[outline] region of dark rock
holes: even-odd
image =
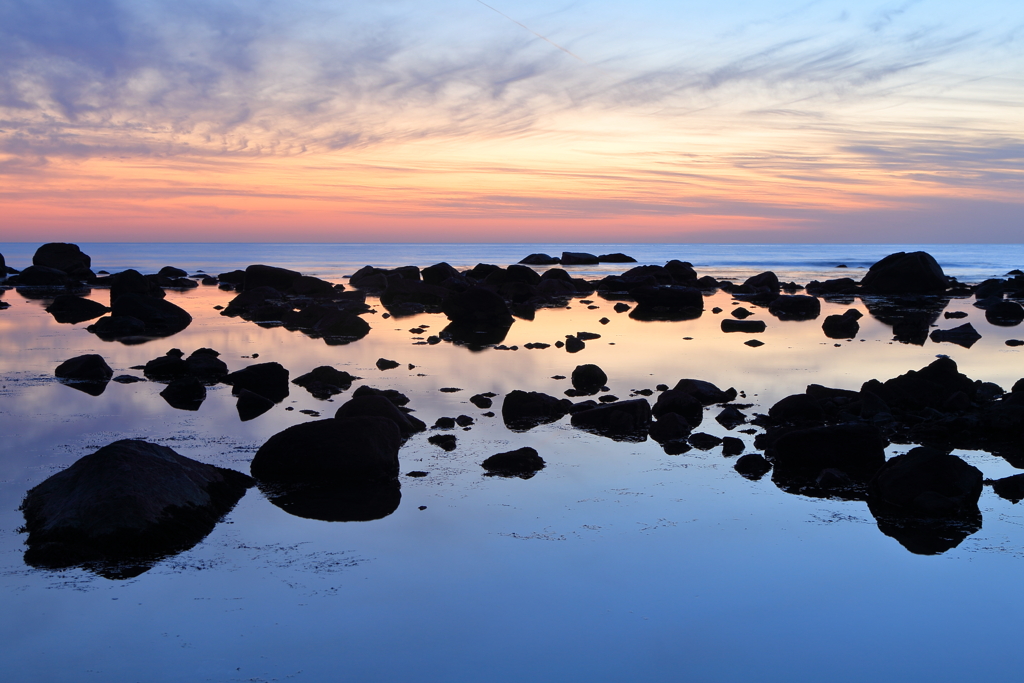
[[[539,455],[535,449],[528,447],[524,447],[513,451],[499,453],[491,456],[483,461],[482,467],[488,471],[488,476],[517,477],[524,479],[532,478],[536,473],[545,467],[545,462]]]
[[[730,430],[746,421],[746,415],[736,408],[732,406],[727,406],[715,417],[716,421],[724,427]]]
[[[119,375],[114,377],[113,377],[112,381],[121,384],[130,384],[138,382],[143,382],[147,380],[136,376],[130,375]]]
[[[618,313],[623,313],[629,311],[631,308],[631,306],[623,302],[619,302],[614,305],[613,309]]]
[[[580,340],[578,337],[571,335],[567,335],[565,343],[566,352],[575,353],[584,349],[586,345],[584,341]]]
[[[670,412],[661,414],[657,420],[650,425],[649,430],[649,436],[661,445],[672,441],[677,441],[685,439],[692,432],[692,427],[688,421],[682,416],[677,413]]]
[[[478,394],[473,396],[469,399],[472,404],[481,409],[489,409],[492,405],[492,398],[482,394]]]
[[[685,441],[678,440],[674,441],[670,441],[661,445],[666,455],[674,456],[683,454],[691,450],[693,448]]]
[[[451,434],[437,434],[429,437],[428,442],[441,448],[447,452],[455,450],[457,446],[457,438]]]
[[[187,271],[173,266],[165,266],[158,271],[158,276],[169,278],[183,278],[188,276]]]
[[[360,378],[352,375],[347,372],[338,370],[330,366],[319,366],[313,370],[293,380],[292,383],[305,388],[317,399],[324,400],[351,388],[352,382]]]
[[[252,482],[246,475],[188,459],[163,446],[136,440],[120,440],[82,458],[67,469],[53,475],[29,491],[22,504],[28,537],[25,561],[32,566],[59,568],[83,564],[111,578],[123,578],[143,572],[164,556],[187,549],[202,540],[241,497]]]
[[[769,409],[769,417],[775,422],[821,422],[825,416],[821,407],[815,399],[805,394],[794,394],[781,399]]]
[[[561,399],[538,392],[526,392],[519,390],[514,390],[505,396],[502,406],[502,417],[507,428],[517,431],[525,431],[542,424],[550,423],[562,418],[568,413],[572,403],[567,399]]]
[[[113,301],[111,308],[112,317],[131,317],[142,321],[145,327],[145,336],[163,337],[172,335],[183,330],[191,324],[192,318],[185,310],[168,301],[141,294],[124,294]]]
[[[633,399],[599,406],[592,409],[572,414],[571,423],[574,427],[619,441],[645,441],[651,421],[651,406],[645,399]]]
[[[781,320],[808,320],[817,318],[820,314],[820,302],[816,297],[805,295],[780,295],[769,304],[769,312]]]
[[[927,555],[938,555],[956,547],[970,535],[981,529],[982,517],[979,510],[956,517],[944,517],[924,516],[906,512],[900,508],[869,498],[868,503],[869,509],[876,519],[879,530],[886,535],[895,539],[908,550],[914,554]]]
[[[718,446],[723,440],[718,437],[707,433],[699,432],[691,434],[688,438],[688,443],[699,450],[706,451]]]
[[[50,313],[58,323],[65,323],[74,324],[97,318],[110,310],[106,307],[97,302],[77,296],[64,294],[56,296],[51,304],[45,308]]]
[[[441,429],[454,429],[456,425],[456,422],[454,418],[446,416],[437,418],[432,428]]]
[[[272,409],[275,403],[268,398],[244,388],[232,393],[237,397],[236,409],[240,419],[243,422],[252,420]]]
[[[148,379],[157,380],[169,380],[186,376],[189,372],[187,363],[182,358],[181,353],[178,349],[173,349],[164,355],[147,362],[144,367],[144,373]]]
[[[188,373],[204,381],[218,381],[225,375],[229,373],[226,363],[219,359],[219,353],[213,349],[201,348],[194,351],[185,361]]]
[[[597,258],[600,263],[637,263],[636,259],[625,254],[619,252],[615,253],[599,255]]]
[[[342,310],[326,314],[312,329],[314,334],[325,339],[329,343],[346,343],[363,338],[370,332],[371,328],[367,322],[357,315]]]
[[[475,420],[471,416],[465,415],[460,415],[455,418],[455,423],[464,428],[474,424]]]
[[[426,429],[426,425],[420,420],[401,410],[383,395],[363,395],[355,396],[338,408],[335,417],[339,419],[357,417],[379,417],[392,420],[398,427],[403,438]]]
[[[519,263],[529,265],[554,265],[560,263],[559,259],[544,253],[534,253],[536,254],[531,254],[521,260]]]
[[[704,406],[733,401],[738,394],[733,387],[723,391],[710,382],[694,379],[685,378],[678,381],[672,389],[692,396]]]
[[[173,380],[160,394],[171,407],[182,410],[197,411],[206,397],[206,387],[196,378],[192,376]]]
[[[495,293],[481,287],[473,287],[462,292],[452,292],[445,300],[442,305],[442,311],[454,323],[465,325],[495,327],[502,327],[506,328],[512,324],[513,319],[504,301]]]
[[[1019,303],[1012,301],[1004,300],[986,309],[985,314],[986,320],[991,324],[999,326],[1015,326],[1024,321],[1024,308]]]
[[[457,281],[463,277],[458,271],[446,262],[442,262],[425,268],[421,272],[422,280],[426,283],[432,285],[442,285],[447,281]]]
[[[862,393],[869,392],[878,396],[889,407],[902,410],[919,410],[926,407],[939,408],[953,393],[960,391],[973,398],[978,389],[972,380],[958,371],[957,364],[951,358],[941,357],[919,371],[911,371],[883,383],[876,380],[865,382],[861,389]]]
[[[73,277],[80,279],[91,279],[93,275],[90,270],[91,266],[91,258],[82,252],[77,244],[61,243],[49,243],[41,246],[37,249],[33,257],[33,265],[59,270]]]
[[[996,480],[990,482],[994,492],[999,496],[1016,504],[1019,500],[1024,500],[1024,474],[1019,474],[1006,477]]]
[[[906,454],[894,457],[884,464],[871,481],[869,492],[873,498],[916,515],[931,517],[953,517],[977,513],[977,503],[983,487],[983,477],[981,472],[958,457],[929,447],[916,447]]]
[[[745,345],[752,347],[756,347],[763,346],[765,343],[757,339],[751,339],[744,342],[744,346]]]
[[[21,271],[17,278],[17,286],[34,287],[61,288],[67,288],[72,286],[77,283],[73,278],[63,271],[58,269],[41,266],[31,266]]]
[[[581,265],[595,265],[599,263],[598,257],[592,254],[581,252],[563,252],[560,259],[560,263],[564,266]]]
[[[947,342],[953,343],[968,349],[982,337],[976,330],[970,322],[965,324],[954,328],[943,330],[933,330],[930,335],[931,340],[936,343]]]
[[[382,371],[392,369],[399,367],[400,363],[396,362],[397,361],[381,358],[376,361],[376,367]]]
[[[1002,299],[1004,293],[1007,287],[1007,281],[1004,279],[987,279],[981,283],[975,288],[974,295],[977,300],[992,298]]]
[[[766,331],[766,322],[758,320],[743,320],[724,318],[721,321],[721,331],[727,333],[733,332],[754,333],[760,333]]]
[[[146,329],[145,323],[138,319],[130,316],[122,316],[116,317],[104,316],[86,329],[104,340],[120,339],[143,336]]]
[[[968,317],[968,313],[964,311],[947,311],[942,314],[945,319],[960,319]]]
[[[240,391],[244,389],[255,393],[277,403],[281,401],[289,395],[288,379],[289,375],[288,370],[276,362],[269,362],[250,366],[224,376],[221,381],[233,387],[233,394],[238,395]]]
[[[861,286],[865,291],[881,294],[915,294],[938,293],[945,291],[948,286],[948,281],[941,268],[932,256],[924,251],[907,253],[901,252],[891,254],[872,265],[861,281]]]
[[[604,371],[596,365],[590,364],[578,365],[573,371],[571,377],[572,384],[575,389],[583,394],[594,394],[607,383],[608,378]]]
[[[721,442],[722,444],[722,454],[727,457],[730,457],[742,454],[745,447],[743,440],[735,437],[724,437]]]
[[[357,388],[353,393],[353,398],[357,397],[375,395],[384,396],[396,406],[401,407],[406,406],[410,401],[409,397],[394,389],[387,389],[381,390],[364,385]]]
[[[780,282],[776,274],[771,271],[767,271],[751,277],[744,282],[743,286],[755,289],[765,289],[777,291],[781,288]]]
[[[772,466],[761,454],[756,453],[752,453],[741,456],[735,463],[734,468],[737,472],[746,478],[756,481],[760,479],[771,470]]]
[[[637,307],[630,313],[630,317],[643,320],[652,319],[681,320],[698,318],[703,311],[704,298],[700,290],[696,288],[674,285],[667,286],[641,287],[629,291],[637,303]]]
[[[113,371],[101,356],[97,354],[86,354],[69,359],[60,364],[54,371],[55,376],[60,379],[67,385],[94,396],[102,394],[107,384],[113,375]]]
[[[273,436],[258,450],[251,463],[251,472],[256,479],[282,482],[301,481],[319,483],[325,480],[349,485],[395,481],[399,472],[398,450],[401,444],[401,436],[398,426],[390,419],[378,417],[347,417],[340,419],[327,419],[294,425]]]
[[[110,276],[110,300],[111,304],[125,294],[138,294],[162,299],[166,296],[163,288],[154,280],[148,279],[135,269],[129,269]]]
[[[879,430],[873,425],[851,423],[794,430],[782,435],[774,444],[770,454],[774,463],[773,479],[783,490],[810,494],[818,476],[825,469],[833,468],[847,474],[854,482],[867,483],[885,463],[885,442]]]
[[[742,320],[754,314],[751,311],[743,307],[738,307],[731,312],[732,317]]]
[[[336,285],[328,281],[315,277],[303,275],[292,280],[288,293],[298,296],[302,296],[318,298],[329,297],[339,291],[344,291],[343,285]]]
[[[685,391],[672,389],[664,392],[659,395],[652,410],[654,416],[660,418],[669,413],[674,413],[683,417],[692,428],[700,425],[703,418],[703,410],[702,401]]]
[[[822,325],[822,329],[827,337],[835,339],[850,339],[855,337],[859,332],[859,320],[863,315],[856,309],[849,309],[841,315],[831,315],[826,318]]]

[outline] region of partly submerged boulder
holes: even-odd
[[[948,287],[948,281],[937,261],[929,254],[922,251],[908,253],[902,252],[891,254],[872,265],[861,281],[861,285],[864,291],[879,294],[927,294],[944,292]]]
[[[224,376],[220,381],[233,387],[233,393],[237,395],[242,389],[248,390],[266,398],[277,404],[289,395],[288,370],[278,363],[272,362],[252,365]]]
[[[592,364],[584,364],[576,366],[571,375],[571,381],[576,391],[585,394],[591,394],[595,393],[599,390],[607,383],[608,379],[607,375],[599,366]]]
[[[93,275],[91,271],[91,258],[80,250],[79,245],[67,243],[48,243],[40,246],[36,251],[33,257],[33,265],[56,269],[76,278],[81,279],[90,279]]]
[[[276,434],[260,447],[251,463],[251,474],[258,479],[283,482],[321,482],[325,480],[346,484],[394,481],[399,473],[398,451],[402,440],[398,425],[390,419],[379,417],[347,417],[339,419],[328,419],[294,425]]]
[[[347,372],[338,370],[331,366],[320,366],[295,379],[291,382],[308,390],[314,397],[323,400],[349,389],[354,381],[361,378],[352,375]]]
[[[538,425],[553,422],[565,416],[573,404],[567,399],[561,399],[539,392],[527,392],[519,390],[513,390],[505,396],[502,406],[502,417],[505,424],[509,429],[523,431],[528,430]]]
[[[861,489],[885,462],[884,450],[886,443],[877,427],[869,424],[851,423],[794,430],[783,435],[774,443],[770,453],[774,466],[773,480],[782,489],[793,493],[820,494],[819,478],[827,469],[841,472],[849,478],[851,484],[849,493],[860,495]]]
[[[54,374],[65,384],[93,396],[101,395],[113,375],[113,371],[101,356],[97,354],[87,354],[66,360],[55,369]]]
[[[404,438],[425,430],[427,425],[415,417],[402,411],[383,395],[364,395],[355,397],[340,406],[336,412],[335,417],[339,419],[354,417],[379,417],[389,419],[395,423]]]
[[[136,559],[151,562],[163,555],[186,549],[204,538],[241,497],[253,481],[246,475],[189,459],[164,446],[139,440],[120,440],[80,459],[70,467],[48,478],[28,492],[21,507],[25,517],[28,536],[25,560],[29,565],[59,568],[85,563]]]
[[[109,308],[95,301],[72,295],[64,294],[55,297],[52,303],[45,310],[50,313],[58,323],[74,324],[97,318],[108,312]]]
[[[870,483],[870,493],[874,498],[917,515],[941,517],[951,517],[974,513],[983,487],[983,476],[980,470],[956,456],[931,448],[921,446],[891,459],[880,468]]]
[[[111,311],[112,317],[131,317],[141,321],[145,327],[144,334],[148,336],[163,337],[175,334],[183,330],[191,324],[192,318],[184,309],[164,299],[159,299],[148,295],[129,293],[120,296],[112,302]]]
[[[515,450],[496,454],[489,457],[483,461],[482,467],[487,470],[488,476],[517,477],[524,479],[532,478],[536,473],[545,467],[545,462],[535,449],[530,447],[524,447]]]

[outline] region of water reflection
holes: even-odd
[[[372,521],[387,517],[397,510],[401,501],[401,490],[399,482],[373,483],[356,486],[347,486],[340,484],[275,484],[262,481],[258,485],[260,490],[271,503],[294,516],[308,519],[332,522]]]

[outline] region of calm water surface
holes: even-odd
[[[517,434],[467,401],[478,392],[504,393],[517,388],[561,395],[576,364],[594,362],[606,370],[614,396],[692,376],[746,392],[749,415],[812,383],[856,389],[868,378],[889,378],[949,354],[968,376],[1009,387],[1024,374],[1023,352],[1003,344],[1024,330],[990,326],[971,300],[953,300],[947,309],[967,311],[967,321],[938,320],[940,328],[971,322],[984,337],[970,349],[929,342],[922,346],[893,343],[890,328],[866,314],[857,341],[835,342],[821,333],[821,319],[851,306],[825,303],[817,322],[780,322],[758,310],[768,326],[759,349],[743,345],[749,336],[721,334],[712,306],[735,307],[724,292],[708,297],[703,317],[685,322],[639,322],[612,311],[612,302],[539,310],[534,321],[517,320],[504,343],[520,351],[415,345],[416,325],[435,333],[448,323],[442,315],[422,314],[397,320],[369,314],[370,336],[344,347],[217,314],[232,294],[206,287],[167,296],[194,315],[193,325],[171,338],[134,346],[102,342],[80,325],[59,325],[42,309],[47,300],[31,300],[10,289],[1,298],[12,306],[0,313],[0,628],[0,673],[9,681],[366,680],[423,681],[798,681],[1019,680],[1024,594],[1017,588],[1024,568],[1024,508],[983,491],[983,528],[943,555],[917,556],[881,532],[864,504],[787,495],[766,478],[754,483],[739,476],[718,448],[668,457],[655,442],[619,443],[570,428],[567,419]],[[352,391],[321,402],[296,386],[284,402],[252,422],[239,422],[228,386],[213,386],[198,412],[176,411],[162,400],[160,383],[115,384],[96,398],[53,381],[54,366],[81,353],[101,353],[119,375],[171,349],[216,348],[232,371],[256,362],[280,361],[294,377],[327,363],[362,377],[358,384],[402,390],[424,422],[466,413],[477,420],[451,454],[427,443],[428,432],[411,437],[400,453],[402,471],[427,470],[425,479],[402,477],[402,502],[394,514],[368,523],[329,523],[290,516],[253,488],[203,542],[131,579],[111,580],[82,569],[43,571],[25,566],[20,502],[29,488],[104,444],[126,437],[156,441],[194,459],[247,472],[253,453],[267,438],[290,425],[317,418],[298,412],[311,409],[329,417]],[[166,264],[215,272],[262,261],[336,279],[362,265],[512,263],[531,251],[561,252],[553,245],[88,245],[95,268],[155,270]],[[573,250],[626,252],[652,263],[686,257],[704,274],[754,273],[770,266],[761,247],[587,245]],[[894,247],[777,247],[783,279],[840,276],[893,251]],[[953,268],[931,247],[948,272],[976,281],[1024,265],[1020,247],[958,247]],[[535,446],[548,466],[530,480],[485,478],[479,463],[493,452]],[[600,333],[581,353],[522,349],[526,342],[553,342],[579,330]],[[994,479],[1017,472],[1004,461],[983,452],[956,452]],[[753,453],[753,436],[721,428],[711,406],[699,431],[741,437]],[[8,265],[24,268],[35,246],[4,245]],[[380,356],[400,361],[402,367],[382,373],[374,366]],[[107,291],[96,289],[88,296],[107,304]]]

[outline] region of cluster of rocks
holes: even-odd
[[[1004,457],[1016,467],[1024,467],[1024,381],[1018,382],[1008,394],[995,384],[973,380],[959,372],[954,360],[942,356],[928,366],[884,381],[869,380],[857,391],[810,385],[803,394],[788,395],[752,421],[766,430],[755,439],[755,446],[764,450],[764,463],[749,459],[742,463],[743,475],[756,479],[771,469],[773,482],[786,492],[867,501],[882,530],[914,552],[937,553],[953,547],[981,526],[977,503],[982,484],[981,472],[950,453],[954,449],[985,450]],[[888,443],[920,445],[908,453],[886,461],[884,451]],[[994,490],[1016,491],[1016,479],[1012,482],[993,482]]]

